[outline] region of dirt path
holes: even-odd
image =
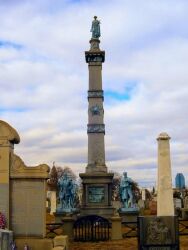
[[[91,243],[89,242],[85,243],[81,242],[74,242],[70,243],[70,250],[137,250],[138,245],[137,244],[137,238],[125,238],[127,239],[112,241],[100,242],[96,243],[96,242]],[[188,236],[181,236],[180,239],[180,250],[188,250]]]

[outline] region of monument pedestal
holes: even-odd
[[[74,234],[73,229],[74,223],[76,219],[76,215],[74,214],[69,214],[57,212],[55,214],[54,212],[55,218],[55,222],[58,223],[62,223],[63,229],[63,235],[67,235],[70,240],[72,240],[74,238]]]
[[[125,223],[132,222],[137,222],[137,218],[139,214],[139,210],[135,208],[136,209],[132,208],[120,208],[118,212],[119,212],[120,217],[122,218],[122,222],[127,222]]]
[[[111,235],[111,239],[113,240],[117,240],[122,239],[122,226],[121,221],[122,221],[121,217],[117,216],[113,216],[115,217],[111,217],[112,228]]]
[[[101,173],[81,173],[80,176],[82,180],[83,188],[83,195],[82,200],[81,215],[98,215],[109,218],[114,214],[114,208],[113,208],[111,203],[112,191],[112,187],[113,174],[111,173],[105,173],[99,172]]]

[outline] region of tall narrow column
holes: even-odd
[[[112,195],[112,191],[113,173],[108,173],[107,168],[105,162],[105,147],[104,140],[105,132],[103,103],[102,76],[102,64],[105,59],[105,52],[100,50],[99,46],[100,42],[99,38],[100,36],[100,23],[95,15],[91,28],[92,36],[90,43],[90,50],[85,52],[85,59],[88,64],[89,74],[88,106],[88,124],[87,128],[88,138],[88,161],[85,173],[79,173],[82,180],[83,188],[81,215],[89,215],[93,214],[102,216],[107,217],[111,217],[114,212],[111,202]]]
[[[105,127],[103,119],[104,115],[103,104],[102,76],[102,64],[105,59],[105,51],[101,51],[99,47],[100,40],[97,38],[101,35],[95,35],[95,29],[92,36],[90,43],[90,50],[85,52],[85,57],[88,64],[89,72],[89,79],[88,102],[89,102],[88,109],[88,126],[87,130],[88,136],[88,164],[85,172],[108,172],[105,164],[105,147],[104,143]],[[99,28],[99,22],[95,16],[94,18],[93,25],[93,29]]]
[[[158,141],[158,181],[157,202],[157,216],[173,216],[174,214],[173,194],[172,185],[171,169],[170,152],[170,147],[169,142],[170,138],[167,133],[161,133],[157,139]]]

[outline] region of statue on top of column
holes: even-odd
[[[94,16],[94,20],[92,22],[91,30],[90,30],[92,33],[92,38],[97,39],[101,36],[100,29],[100,22],[101,21],[97,20],[97,16]]]

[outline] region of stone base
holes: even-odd
[[[178,218],[175,216],[139,216],[138,219],[138,249],[141,250],[150,249],[155,250],[153,249],[168,250],[179,250],[179,237],[178,222]]]
[[[115,217],[111,217],[112,228],[111,235],[111,239],[114,240],[118,240],[122,239],[122,228],[121,221],[121,217],[117,216],[113,216]]]
[[[114,174],[112,173],[99,172],[87,173],[88,172],[80,174],[81,180],[82,178],[83,190],[83,191],[81,213],[82,216],[87,215],[98,215],[104,217],[109,217],[113,216],[114,212],[114,210],[111,204],[112,190],[112,183]]]
[[[44,238],[45,239],[29,238],[19,238],[15,239],[15,240],[17,247],[17,249],[24,249],[24,245],[27,244],[29,247],[29,249],[36,250],[52,250],[53,246],[53,241],[52,239],[48,239]]]
[[[58,212],[54,213],[55,217],[55,222],[58,223],[63,223],[63,235],[67,235],[70,240],[72,240],[74,238],[73,227],[75,221],[77,217],[76,214],[72,214],[71,216],[71,214],[57,213]]]
[[[139,210],[135,208],[136,209],[132,208],[120,208],[122,209],[118,209],[120,210],[118,211],[121,218],[122,218],[122,222],[137,222],[137,218],[139,214]]]
[[[82,207],[81,211],[80,216],[95,215],[96,215],[107,218],[108,219],[110,219],[114,214],[114,210],[115,210],[114,208],[109,206],[110,207],[104,207],[100,206],[102,207]]]
[[[188,209],[187,208],[183,208],[181,209],[182,215],[182,219],[188,219]]]

